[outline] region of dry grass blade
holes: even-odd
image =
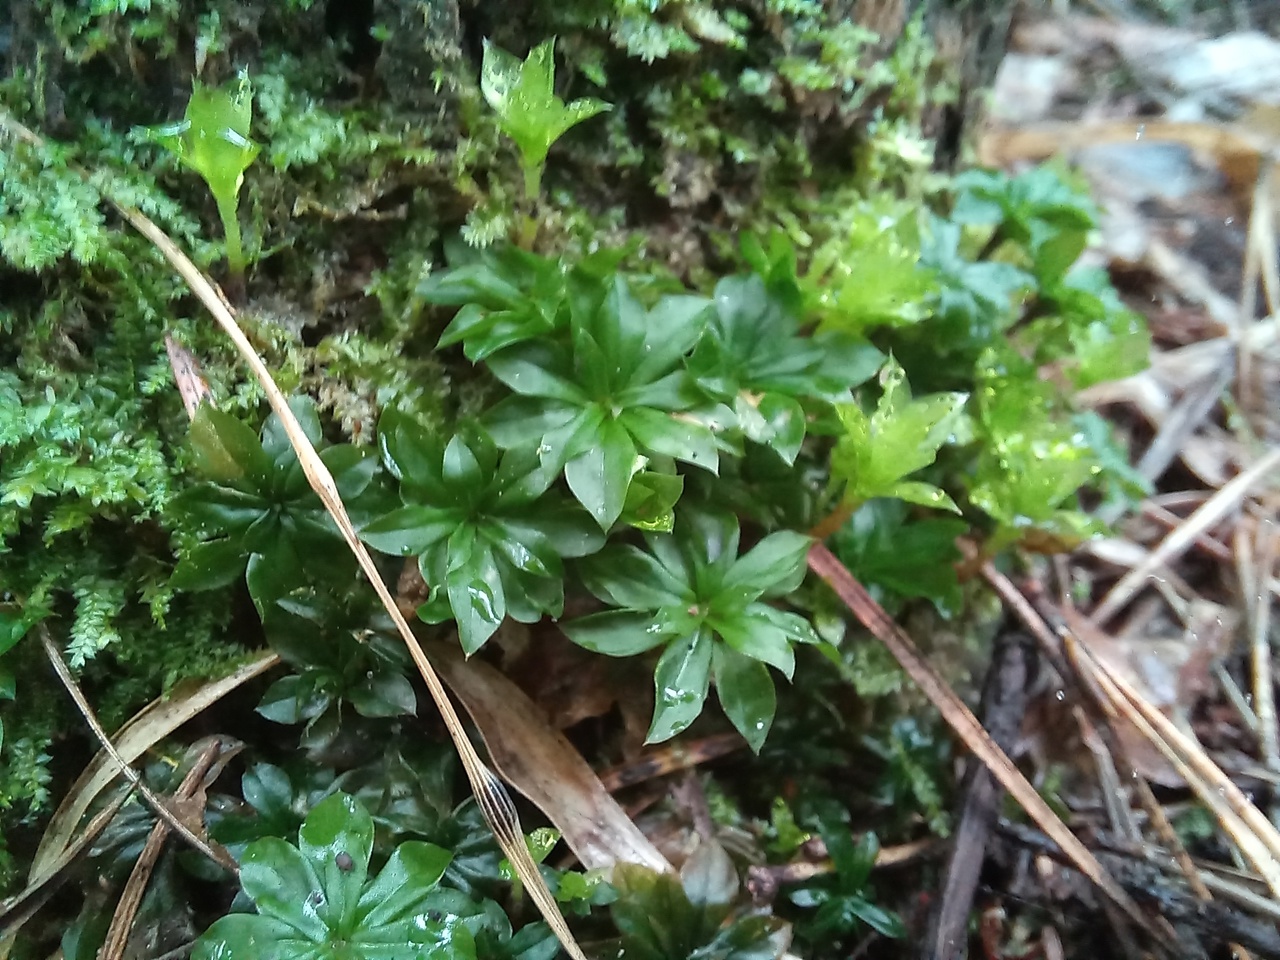
[[[226,677],[200,684],[194,688],[176,691],[168,697],[154,701],[137,714],[117,732],[113,740],[116,754],[130,763],[156,743],[221,698],[279,663],[278,655],[267,652],[259,655]],[[94,800],[118,775],[115,761],[104,749],[91,761],[72,786],[54,814],[38,846],[30,873],[30,882],[35,883],[56,869],[70,845],[77,825]]]
[[[306,436],[267,367],[240,328],[231,308],[215,287],[161,230],[138,211],[116,203],[118,211],[159,250],[195,293],[233,343],[265,391],[271,407],[280,420],[309,483],[329,513],[405,643],[440,713],[458,752],[481,810],[528,892],[568,953],[576,960],[586,960],[526,846],[516,810],[505,788],[476,753],[437,673],[429,661],[359,537],[340,496],[333,477]]]
[[[586,960],[527,848],[514,805],[505,789],[476,753],[438,675],[427,658],[354,528],[331,474],[304,433],[272,375],[239,326],[232,308],[214,285],[161,229],[139,211],[109,197],[105,198],[142,235],[149,240],[189,286],[239,352],[266,394],[272,410],[276,413],[309,482],[339,530],[404,641],[441,714],[460,757],[478,803],[498,841],[536,905],[570,956],[577,960]],[[39,146],[42,139],[6,115],[0,119],[12,133]]]
[[[1280,446],[1271,450],[1221,488],[1164,539],[1154,551],[1116,583],[1090,617],[1096,626],[1101,626],[1122,609],[1152,575],[1184,552],[1204,533],[1240,503],[1255,484],[1272,479],[1280,465]]]
[[[999,782],[1040,828],[1059,845],[1079,871],[1091,880],[1132,920],[1159,941],[1168,943],[1168,936],[1154,926],[1096,858],[1058,817],[1007,756],[992,740],[981,724],[961,699],[938,675],[917,649],[910,638],[875,601],[831,552],[819,543],[809,552],[809,568],[825,580],[855,615],[890,651],[905,671],[926,695],[973,754],[987,766]]]
[[[156,822],[132,870],[116,906],[109,929],[97,955],[97,960],[122,960],[138,909],[148,882],[169,833],[168,825],[163,821]],[[215,739],[205,747],[174,793],[174,800],[185,800],[195,795],[207,771],[211,768],[221,749],[221,744]]]
[[[1158,710],[1146,701],[1120,676],[1105,669],[1084,643],[1067,630],[1063,638],[1066,649],[1082,675],[1096,683],[1109,703],[1127,720],[1135,725],[1170,761],[1237,844],[1242,853],[1265,880],[1275,896],[1280,897],[1280,833],[1205,753],[1200,746],[1184,734]]]
[[[90,820],[83,832],[65,845],[38,878],[31,879],[26,887],[17,894],[0,902],[0,921],[4,921],[18,910],[24,911],[17,919],[7,922],[0,937],[0,956],[4,956],[22,926],[52,892],[60,881],[64,870],[84,854],[116,815],[133,792],[133,785],[123,789]]]
[[[1255,710],[1264,763],[1273,770],[1280,770],[1280,740],[1278,736],[1272,665],[1272,653],[1270,641],[1271,611],[1270,581],[1275,565],[1280,534],[1273,519],[1259,521],[1256,535],[1260,542],[1257,563],[1241,570],[1242,587],[1247,583],[1243,598],[1250,628],[1251,654],[1254,694],[1253,706]]]
[[[71,696],[83,718],[120,771],[138,790],[158,817],[195,849],[213,862],[234,873],[238,873],[238,868],[234,860],[223,850],[214,848],[177,817],[164,801],[151,790],[127,761],[122,757],[98,720],[71,673],[66,663],[43,623],[36,626],[44,649],[60,680]]]

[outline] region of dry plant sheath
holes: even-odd
[[[1167,942],[1167,936],[1156,928],[1096,858],[1059,818],[1003,751],[997,746],[968,707],[925,660],[908,636],[825,546],[817,544],[809,552],[809,567],[825,581],[863,624],[886,646],[905,671],[926,695],[973,754],[990,769],[1000,783],[1042,830],[1058,844],[1078,870],[1087,877],[1134,922],[1161,942]]]
[[[65,871],[85,853],[132,795],[135,787],[132,783],[123,789],[96,814],[77,837],[65,846],[58,856],[40,876],[30,881],[22,891],[0,902],[0,922],[6,922],[0,938],[0,955],[6,955],[7,946],[15,940],[19,929],[51,894],[65,876]],[[23,911],[16,920],[7,919],[19,910]]]
[[[60,652],[42,622],[37,629],[47,656],[78,709],[105,751],[109,754],[121,773],[137,788],[157,816],[194,848],[210,860],[234,873],[238,873],[238,867],[224,850],[216,850],[177,817],[164,801],[149,788],[134,769],[120,755],[77,684]]]
[[[162,851],[169,832],[168,824],[161,820],[155,824],[135,864],[115,909],[109,929],[98,954],[98,960],[123,960],[134,922],[149,880]],[[174,794],[174,800],[187,800],[197,793],[206,774],[217,758],[222,745],[215,739],[207,745],[184,778]]]
[[[139,211],[106,196],[113,207],[158,250],[193,291],[237,349],[266,394],[270,406],[280,420],[311,487],[322,502],[395,625],[440,712],[461,759],[478,804],[502,848],[540,912],[573,960],[586,960],[528,850],[515,808],[507,790],[476,753],[441,681],[381,577],[372,558],[360,540],[329,471],[306,436],[270,372],[238,325],[235,314],[224,296],[163,231]],[[42,138],[5,115],[0,120],[21,138],[41,146]]]

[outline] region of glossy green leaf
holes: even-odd
[[[476,960],[476,948],[472,928],[510,939],[510,925],[493,930],[482,907],[458,892],[437,887],[452,858],[446,850],[420,841],[405,842],[395,850],[377,877],[367,881],[367,870],[373,839],[373,821],[364,806],[350,794],[332,794],[314,806],[299,830],[299,848],[273,836],[249,843],[242,860],[241,885],[260,912],[256,914],[233,914],[216,921],[197,941],[193,955],[204,960],[258,960],[262,957],[301,960]]]
[[[500,572],[491,548],[485,543],[475,543],[469,550],[458,548],[456,535],[450,542],[450,568],[447,573],[445,583],[450,605],[457,623],[460,642],[465,653],[469,656],[480,648],[498,628],[506,614],[506,602]]]
[[[584,584],[595,596],[614,606],[639,610],[654,610],[665,605],[695,602],[688,584],[681,580],[653,556],[631,545],[624,544],[612,547],[591,558],[589,563],[582,565],[580,575]]]
[[[700,714],[709,689],[712,653],[714,641],[708,632],[700,631],[672,642],[665,650],[655,669],[655,688],[656,700],[655,713],[646,738],[647,743],[662,742],[684,731]]]
[[[361,716],[373,718],[416,715],[417,701],[413,686],[403,674],[386,670],[373,673],[346,691],[346,698]]]
[[[455,512],[417,504],[409,504],[386,514],[361,528],[360,536],[363,541],[378,550],[393,555],[407,556],[420,554],[449,536],[459,523],[459,517]]]
[[[563,632],[575,643],[593,652],[616,657],[634,656],[651,649],[670,638],[660,629],[656,629],[651,614],[635,611],[616,610],[602,612],[582,617],[562,626]]]
[[[328,927],[317,909],[320,905],[312,894],[320,888],[320,879],[311,863],[298,849],[281,838],[267,837],[250,844],[240,863],[240,884],[247,895],[254,901],[259,913],[287,924],[298,934],[309,939],[319,939],[325,937]]]
[[[734,652],[773,666],[790,679],[795,668],[795,656],[792,646],[794,639],[785,628],[762,615],[767,608],[760,604],[752,604],[745,609],[733,611],[726,615],[716,615],[711,622],[711,626],[719,635],[724,644]]]
[[[744,555],[734,561],[723,579],[723,588],[739,590],[750,600],[762,595],[779,596],[794,591],[801,584],[807,569],[807,555],[814,541],[811,537],[790,531],[781,531],[769,535]]]
[[[726,715],[747,741],[753,752],[759,752],[769,732],[776,709],[776,694],[773,681],[766,666],[758,660],[737,651],[724,644],[716,644],[713,652],[712,667],[718,698]]]
[[[647,407],[635,407],[624,412],[619,419],[639,446],[651,452],[668,456],[715,473],[718,469],[718,454],[714,435],[706,426]]]
[[[591,514],[603,530],[607,530],[616,522],[622,511],[631,477],[636,468],[636,447],[625,427],[618,420],[606,419],[601,426],[594,445],[568,462],[565,467],[565,477],[570,489],[578,500]]]
[[[452,858],[448,851],[434,845],[418,841],[407,841],[399,846],[376,877],[363,891],[357,910],[360,925],[367,927],[385,926],[414,921],[441,879]]]

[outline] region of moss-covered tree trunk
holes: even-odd
[[[52,141],[38,149],[0,131],[0,587],[0,600],[53,616],[76,668],[88,670],[109,727],[175,681],[217,673],[257,639],[227,593],[175,593],[169,579],[176,559],[195,536],[169,510],[174,496],[191,483],[186,420],[170,376],[164,338],[172,334],[198,357],[223,407],[252,420],[262,416],[261,396],[163,261],[102,202],[103,190],[142,209],[218,278],[226,280],[219,216],[207,188],[140,130],[180,118],[194,80],[219,84],[245,69],[254,90],[254,136],[264,147],[241,192],[239,215],[247,252],[244,320],[286,389],[308,393],[347,437],[367,443],[379,411],[392,400],[438,422],[472,408],[485,389],[468,365],[432,351],[446,317],[425,307],[419,284],[442,261],[446,236],[480,246],[517,235],[523,217],[540,226],[532,244],[545,252],[625,251],[626,267],[709,292],[713,278],[738,268],[740,243],[783,230],[805,250],[850,229],[844,214],[867,197],[908,194],[931,164],[952,165],[979,89],[992,75],[1007,31],[1011,1],[669,0],[653,5],[626,0],[120,0],[11,0],[0,4],[0,109]],[[614,109],[572,131],[552,150],[538,203],[527,204],[517,157],[480,94],[478,78],[485,39],[521,56],[550,36],[558,37],[557,94],[606,99]],[[7,654],[25,710],[6,726],[0,806],[18,818],[49,809],[49,757],[74,728],[34,644]]]

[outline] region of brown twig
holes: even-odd
[[[916,953],[924,960],[949,960],[966,956],[968,943],[968,921],[985,856],[988,834],[998,815],[1003,792],[986,766],[974,762],[966,777],[961,808],[943,884]],[[1034,658],[1030,646],[1021,635],[1006,635],[998,642],[993,654],[982,696],[984,724],[996,745],[1008,754],[1013,748],[1026,704],[1028,685],[1035,672]]]
[[[169,824],[159,819],[153,827],[117,903],[109,929],[97,955],[97,960],[122,960],[132,927],[149,879],[169,833]],[[174,801],[183,801],[192,797],[219,754],[222,745],[216,738],[204,748],[173,795]]]
[[[996,778],[1039,826],[1066,850],[1074,866],[1095,884],[1134,922],[1162,944],[1171,945],[1170,936],[1149,920],[1094,856],[1067,827],[1006,755],[991,739],[971,711],[922,656],[911,640],[829,550],[819,544],[811,548],[808,559],[810,569],[828,583],[859,620],[888,648],[905,671],[922,690],[970,750],[991,769]]]

